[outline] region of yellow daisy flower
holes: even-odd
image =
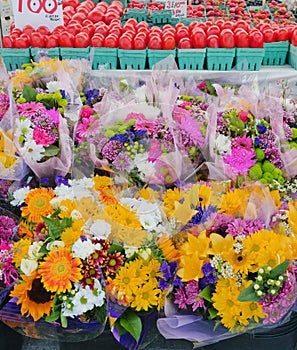
[[[160,291],[160,289],[156,288],[156,286],[154,282],[150,280],[150,281],[141,286],[134,291],[135,295],[135,297],[130,306],[136,309],[136,311],[142,311],[140,310],[148,311],[149,309],[150,308],[158,305],[158,298]]]
[[[127,206],[118,204],[118,205],[113,206],[109,206],[105,208],[105,212],[110,218],[124,226],[130,227],[133,228],[140,228],[142,227],[138,219],[138,217],[135,211],[133,211],[128,207]]]
[[[242,189],[236,189],[232,191],[229,191],[225,194],[222,197],[222,201],[220,204],[220,208],[219,212],[221,213],[230,214],[236,217],[241,216],[239,217],[243,217],[246,211],[247,201],[248,197],[246,191]]]
[[[151,200],[155,200],[159,198],[159,193],[148,187],[143,187],[142,189],[138,191],[135,197],[140,197],[144,199],[149,201]]]
[[[166,212],[167,217],[171,217],[175,209],[176,202],[179,202],[183,197],[185,193],[185,192],[175,187],[174,189],[168,189],[165,193],[163,197],[164,209],[165,214]]]
[[[28,250],[32,242],[32,240],[27,238],[24,239],[24,238],[14,243],[13,250],[14,252],[13,261],[16,267],[20,267],[21,263],[21,260],[28,254]]]
[[[39,223],[42,219],[42,216],[47,216],[52,213],[53,213],[54,209],[50,203],[51,200],[55,197],[55,193],[52,189],[40,188],[35,188],[28,193],[26,197],[25,202],[27,205],[21,208],[22,216],[35,223]]]
[[[142,269],[146,275],[147,277],[147,279],[151,279],[155,281],[157,276],[162,276],[162,274],[159,270],[160,266],[160,262],[159,261],[155,259],[152,259],[144,263]]]
[[[105,176],[94,176],[93,178],[94,186],[96,191],[100,191],[100,189],[113,186],[114,183],[112,178]]]
[[[65,244],[65,247],[70,248],[71,248],[73,244],[77,241],[84,232],[81,229],[82,227],[80,219],[79,222],[76,226],[75,222],[72,227],[68,228],[67,228],[62,232],[61,237],[61,242],[62,240]]]
[[[137,276],[136,265],[131,262],[124,266],[119,269],[117,274],[113,281],[113,284],[118,291],[118,293],[122,292],[125,296],[128,301],[130,301],[134,299],[133,293],[133,289],[137,286],[138,277]]]
[[[62,247],[57,250],[50,251],[46,258],[40,264],[40,269],[41,279],[43,283],[46,290],[53,292],[61,293],[71,289],[72,287],[72,283],[78,282],[82,277],[80,270],[81,260],[73,257],[68,249]]]

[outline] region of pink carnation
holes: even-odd
[[[46,147],[52,144],[56,141],[57,140],[46,131],[42,129],[36,128],[33,131],[33,138],[37,144],[41,145],[45,147]]]
[[[81,118],[88,118],[92,115],[94,111],[93,108],[89,107],[83,107],[81,111]]]

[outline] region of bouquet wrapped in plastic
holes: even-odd
[[[178,265],[172,276],[172,281],[178,279],[180,283],[173,282],[165,303],[165,317],[158,320],[158,330],[167,339],[184,339],[195,342],[198,347],[216,342],[261,327],[275,327],[286,321],[295,304],[297,294],[296,273],[296,229],[295,224],[296,202],[290,203],[281,202],[279,191],[270,192],[268,188],[255,185],[239,188],[231,188],[208,184],[196,184],[189,188],[174,189],[174,193],[169,194],[180,200],[166,204],[167,212],[171,217],[171,221],[176,222],[179,233],[168,240],[160,243],[160,247],[170,260]]]

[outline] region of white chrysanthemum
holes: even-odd
[[[155,168],[153,163],[152,162],[148,162],[147,160],[149,156],[147,152],[141,154],[139,153],[138,155],[137,153],[133,161],[131,161],[131,165],[130,168],[132,169],[135,167],[137,167],[140,172],[142,173],[145,178],[146,179],[151,180],[149,179],[154,179],[155,175]]]
[[[24,203],[27,195],[30,191],[30,188],[27,186],[16,190],[13,194],[14,199],[11,202],[12,205],[14,206],[18,206]]]
[[[73,256],[76,257],[83,259],[85,259],[92,254],[95,250],[99,250],[101,247],[101,245],[99,243],[95,244],[94,245],[90,239],[86,239],[82,240],[78,239],[73,245],[72,248]]]
[[[45,152],[45,148],[41,145],[38,145],[33,139],[29,139],[31,140],[26,141],[21,149],[21,155],[25,157],[25,156],[29,156],[33,161],[40,161],[43,157],[43,153]]]
[[[51,93],[53,93],[59,90],[65,90],[67,89],[67,85],[66,87],[61,81],[51,81],[46,84],[48,92]]]
[[[91,235],[99,239],[108,239],[109,236],[111,232],[111,225],[105,221],[103,220],[98,220],[100,219],[96,220],[91,224],[89,231]]]
[[[231,141],[227,136],[220,134],[219,134],[216,139],[215,142],[215,148],[219,155],[220,154],[230,154],[231,152]]]

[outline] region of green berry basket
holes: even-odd
[[[106,69],[117,69],[118,65],[118,49],[116,48],[109,48],[99,47],[97,48],[91,48],[91,58],[93,54],[92,67],[94,70],[98,70],[101,66],[105,68]]]
[[[236,51],[236,49],[234,48],[207,48],[206,51],[206,55],[207,69],[210,70],[215,70],[224,71],[231,70]]]
[[[203,70],[206,53],[206,49],[196,49],[192,48],[194,49],[178,49],[177,52],[178,67],[182,70],[186,69],[187,70]]]
[[[260,69],[264,55],[264,48],[237,48],[236,51],[235,64],[235,68],[238,70],[257,71]]]
[[[118,49],[118,56],[121,70],[131,69],[138,70],[144,70],[146,66],[147,49],[141,50],[130,50]]]
[[[23,48],[25,49],[17,48],[2,48],[1,50],[1,54],[4,62],[8,71],[13,71],[18,69],[22,69],[22,64],[26,64],[31,62],[30,49],[31,48]]]
[[[282,42],[278,42],[264,43],[265,54],[264,55],[262,65],[284,65],[286,62],[287,55],[289,50],[289,41],[280,41]]]
[[[291,66],[293,68],[296,70],[297,70],[297,46],[293,46],[291,43],[290,46],[288,57],[288,62]]]
[[[139,22],[143,21],[147,21],[148,19],[148,10],[145,8],[140,8],[142,9],[136,8],[129,8],[128,7],[127,12],[124,16],[124,19],[134,18],[135,19]]]
[[[172,10],[168,9],[164,9],[166,10],[154,10],[150,11],[150,16],[151,24],[153,25],[157,25],[172,24],[172,19],[173,21],[172,14]]]
[[[40,57],[44,57],[55,58],[59,59],[60,57],[60,48],[58,47],[54,48],[31,48],[30,50],[33,61],[37,62]]]
[[[61,57],[63,60],[70,59],[88,59],[89,57],[90,48],[89,47],[85,48],[76,48],[60,47],[60,53]]]
[[[176,55],[176,49],[172,50],[158,50],[148,49],[147,52],[148,61],[149,69],[152,69],[153,65],[161,61],[166,58],[170,55],[173,55],[175,59]],[[163,67],[161,63],[160,64],[160,69],[168,69],[168,66],[167,68],[165,63]]]

